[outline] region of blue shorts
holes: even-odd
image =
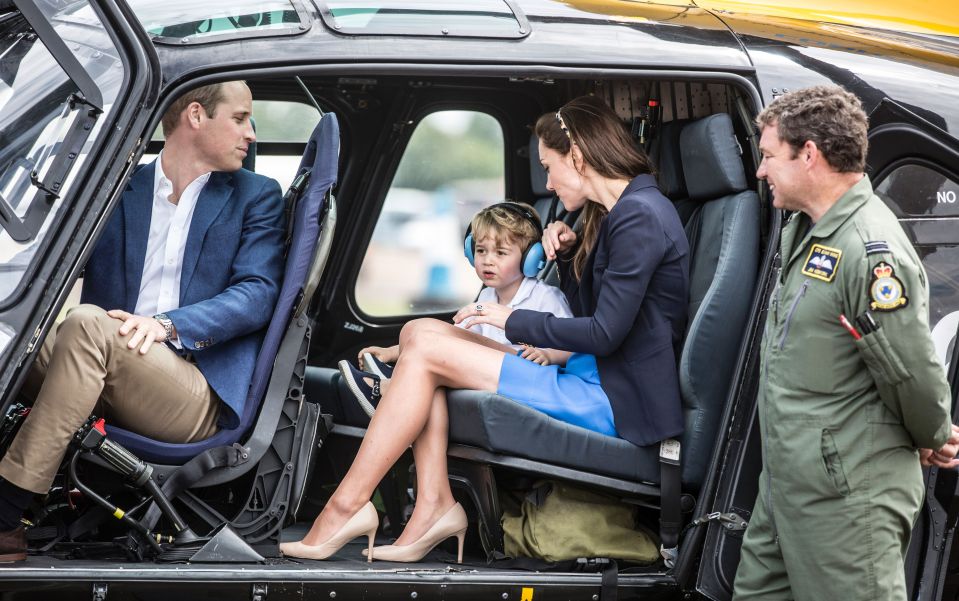
[[[565,368],[554,365],[543,366],[516,355],[506,354],[502,363],[497,393],[542,412],[556,419],[606,435],[617,436],[609,399],[601,387],[596,360],[593,355],[574,353],[569,359]]]

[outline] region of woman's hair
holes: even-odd
[[[540,234],[529,220],[521,216],[519,212],[503,206],[504,203],[484,208],[473,217],[471,224],[471,230],[473,238],[477,242],[489,236],[497,242],[505,238],[509,242],[518,244],[521,250],[524,251],[540,239]],[[522,210],[531,214],[533,218],[539,221],[540,217],[533,207],[522,204]]]
[[[582,154],[583,160],[601,176],[612,179],[632,179],[638,175],[652,173],[652,166],[646,154],[637,148],[622,122],[613,110],[603,100],[590,96],[582,96],[568,102],[555,112],[542,115],[535,124],[534,133],[545,146],[563,155],[568,155],[574,143]],[[581,279],[587,258],[596,241],[601,223],[607,212],[603,206],[596,202],[588,202],[583,209],[580,242],[573,259],[573,272],[577,280]]]

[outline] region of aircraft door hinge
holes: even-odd
[[[690,524],[690,528],[714,521],[718,521],[727,531],[738,532],[745,530],[748,525],[748,521],[735,513],[728,513],[714,512],[699,517]]]
[[[142,138],[138,138],[138,139],[134,147],[129,154],[126,162],[128,165],[132,163],[135,157],[137,150],[140,146],[142,142]]]
[[[38,326],[35,331],[28,344],[26,352],[28,354],[32,353],[35,349],[41,335],[42,331],[42,326]]]
[[[268,594],[268,585],[265,583],[253,583],[252,588],[251,601],[266,601]]]
[[[92,601],[105,601],[107,597],[108,591],[108,585],[105,583],[94,583],[92,587]]]

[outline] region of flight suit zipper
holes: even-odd
[[[768,462],[768,448],[767,444],[768,434],[766,430],[769,422],[768,409],[768,342],[767,345],[767,360],[763,370],[763,378],[764,396],[766,399],[763,404],[763,421],[762,419],[763,431],[761,437],[762,446],[763,464],[767,475],[766,492],[766,505],[771,527],[773,532],[773,536],[778,540],[778,535],[771,493],[772,489],[772,475],[770,466]]]
[[[771,494],[772,486],[772,477],[771,468],[768,462],[768,449],[767,442],[768,434],[766,430],[769,422],[768,409],[768,400],[764,400],[763,407],[762,433],[761,438],[763,462],[763,466],[767,475],[766,494],[766,505],[774,537],[778,536]],[[767,330],[764,334],[766,344],[763,352],[766,357],[763,367],[762,376],[764,392],[764,397],[768,398],[768,373],[769,351],[771,346],[768,331],[769,320],[767,315],[766,326]],[[778,322],[780,293],[782,289],[781,280],[774,290],[771,309],[774,323]]]
[[[809,283],[809,280],[804,280],[795,298],[790,307],[785,320],[781,337],[778,346],[779,350],[783,350],[784,346],[786,342],[792,320],[799,303],[805,294]]]

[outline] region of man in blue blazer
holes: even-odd
[[[278,297],[283,264],[283,205],[278,182],[240,168],[255,135],[251,124],[252,96],[244,82],[227,82],[193,90],[174,103],[164,117],[165,149],[155,162],[137,169],[86,265],[81,305],[70,311],[55,333],[49,334],[24,387],[25,393],[37,400],[0,466],[0,561],[25,559],[25,541],[19,520],[33,493],[47,492],[74,432],[95,412],[112,423],[159,440],[177,443],[199,441],[238,423],[265,327]]]

